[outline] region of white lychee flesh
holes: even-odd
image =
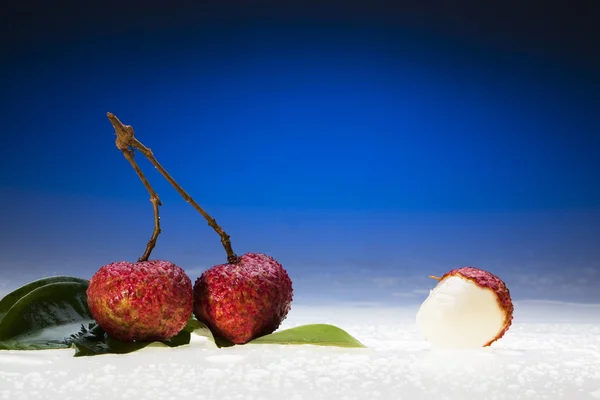
[[[417,326],[423,335],[434,347],[443,348],[470,348],[483,347],[495,338],[503,330],[506,318],[506,314],[499,304],[496,294],[488,288],[478,286],[475,282],[457,275],[444,278],[430,293],[419,309],[416,319]]]

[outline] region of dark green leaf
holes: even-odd
[[[83,327],[79,334],[73,336],[70,341],[75,349],[75,357],[108,354],[124,354],[133,352],[141,349],[153,344],[161,343],[170,347],[176,347],[189,344],[191,337],[191,333],[196,329],[202,329],[203,325],[191,317],[185,327],[175,336],[167,341],[147,341],[123,342],[110,337],[97,325],[88,330]]]
[[[182,330],[179,334],[167,341],[162,341],[161,343],[173,348],[174,347],[178,347],[180,346],[189,344],[191,339],[191,333],[184,330]]]
[[[81,325],[91,323],[92,319],[87,306],[86,292],[88,281],[78,282],[70,282],[55,282],[38,287],[30,291],[15,302],[0,322],[0,349],[44,349],[69,347],[68,338],[80,329]]]
[[[295,345],[302,344],[306,344],[324,346],[349,347],[354,348],[364,348],[365,346],[345,331],[335,326],[326,324],[310,324],[288,329],[277,332],[257,338],[249,342],[249,344],[291,344]]]
[[[223,347],[229,347],[234,346],[234,344],[226,339],[220,336],[213,336],[215,344],[220,348]]]
[[[186,325],[183,329],[185,331],[190,333],[196,331],[194,330],[206,328],[207,329],[205,325],[197,320],[192,316],[188,321]]]
[[[75,357],[96,355],[113,353],[114,354],[123,354],[132,352],[140,349],[150,344],[150,342],[122,342],[109,337],[97,324],[96,326],[86,333],[80,334],[70,340],[71,345],[75,348]]]
[[[2,320],[4,316],[17,301],[32,291],[38,288],[52,283],[69,282],[87,284],[89,281],[80,278],[65,276],[54,276],[45,278],[31,282],[13,291],[0,300],[0,320]]]

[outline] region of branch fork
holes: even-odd
[[[239,262],[239,257],[233,252],[229,235],[224,231],[208,213],[197,204],[169,174],[161,165],[157,160],[150,149],[145,146],[135,138],[134,130],[131,126],[125,125],[113,114],[109,112],[107,116],[115,130],[116,136],[116,145],[133,168],[148,191],[153,208],[154,216],[154,229],[145,251],[138,261],[147,261],[156,244],[158,237],[161,232],[160,223],[159,208],[162,204],[159,197],[150,184],[134,159],[134,150],[137,150],[145,156],[169,183],[175,188],[185,201],[192,205],[207,221],[209,226],[212,227],[221,238],[221,242],[226,252],[228,263],[234,264]]]

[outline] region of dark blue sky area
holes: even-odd
[[[504,41],[462,33],[392,24],[327,22],[322,20],[267,21],[241,24],[203,24],[136,30],[111,29],[97,21],[87,32],[80,22],[77,34],[55,33],[15,39],[4,54],[0,83],[3,145],[0,151],[4,256],[0,269],[39,270],[41,254],[57,273],[79,271],[86,276],[114,257],[137,258],[150,233],[151,211],[146,191],[114,144],[114,132],[105,115],[109,110],[135,129],[136,134],[183,187],[223,224],[240,250],[273,252],[292,269],[298,281],[316,279],[314,273],[344,271],[355,260],[353,280],[366,270],[392,277],[412,271],[425,277],[470,262],[512,275],[516,286],[550,269],[560,277],[542,286],[576,295],[579,279],[600,284],[597,250],[600,183],[600,80],[585,57],[518,45],[518,38]],[[138,159],[162,199],[165,230],[157,248],[157,256],[176,257],[194,271],[225,260],[213,232],[201,237],[188,233],[206,225],[139,154]],[[203,254],[191,240],[214,240]]]
[[[193,37],[139,38],[88,40],[31,51],[12,58],[4,75],[5,96],[3,131],[13,133],[3,147],[3,186],[120,197],[138,196],[140,188],[111,140],[112,129],[104,114],[109,110],[136,129],[140,140],[155,150],[157,156],[192,193],[201,193],[204,202],[234,206],[375,209],[479,209],[593,208],[600,205],[600,169],[597,82],[585,73],[517,52],[504,53],[464,46],[450,40],[412,39],[401,32],[369,30],[257,27],[231,30],[206,30]]]

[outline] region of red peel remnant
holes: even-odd
[[[207,325],[214,332],[235,344],[243,344],[257,337],[272,333],[278,328],[290,310],[293,294],[292,283],[285,269],[270,256],[259,253],[248,253],[241,256],[238,263],[217,265],[204,272],[194,283],[194,313],[197,319]]]
[[[167,340],[178,334],[184,327],[192,314],[193,304],[193,294],[191,280],[181,268],[168,261],[153,260],[133,263],[124,261],[111,263],[100,268],[91,279],[87,290],[88,306],[93,317],[101,328],[110,336],[115,339],[128,342],[137,341],[154,341]]]
[[[499,339],[502,338],[512,324],[513,318],[514,307],[511,299],[510,292],[505,283],[497,276],[487,271],[472,267],[464,267],[452,270],[443,275],[440,281],[448,277],[458,275],[473,282],[480,287],[491,290],[496,296],[497,301],[500,308],[505,311],[505,318],[503,328],[495,337],[482,347],[487,347]]]

